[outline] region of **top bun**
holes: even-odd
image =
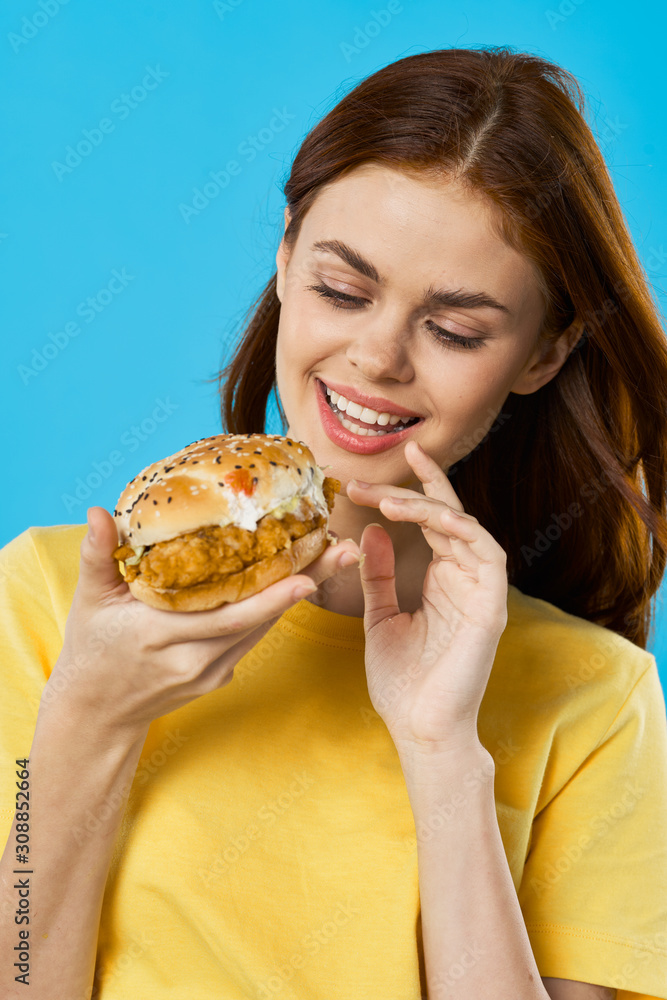
[[[197,440],[171,456],[148,466],[130,481],[122,492],[114,511],[119,541],[135,547],[152,545],[208,525],[225,526],[232,524],[254,532],[260,519],[286,501],[305,496],[328,518],[328,509],[322,488],[324,476],[308,446],[286,437],[256,433],[244,435],[218,435]]]

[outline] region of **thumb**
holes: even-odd
[[[360,543],[360,549],[365,558],[361,560],[360,573],[365,602],[364,624],[366,632],[385,618],[400,614],[397,601],[395,574],[395,556],[391,539],[381,524],[373,523],[365,527]]]
[[[90,507],[87,512],[88,531],[82,541],[80,553],[80,579],[85,589],[97,592],[112,589],[124,582],[117,560],[113,558],[112,553],[119,544],[117,530],[113,518],[106,509],[99,507]]]

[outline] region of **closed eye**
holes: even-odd
[[[329,302],[332,307],[347,309],[362,308],[368,303],[366,299],[338,291],[321,282],[317,284],[307,286],[307,290],[312,290]],[[480,337],[464,337],[441,327],[429,320],[425,325],[438,342],[447,346],[454,346],[473,349],[483,346],[486,338]]]

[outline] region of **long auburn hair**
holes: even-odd
[[[536,264],[547,306],[541,336],[553,340],[574,323],[581,325],[581,338],[556,376],[531,395],[510,393],[494,425],[461,444],[461,457],[448,473],[463,504],[506,550],[508,581],[523,592],[619,633],[646,649],[652,614],[651,599],[661,583],[667,549],[667,343],[649,287],[631,240],[606,165],[584,116],[584,97],[573,75],[541,58],[503,48],[433,50],[394,61],[358,84],[314,127],[301,144],[284,187],[291,218],[284,236],[287,249],[294,246],[304,217],[322,186],[363,163],[374,162],[396,168],[451,174],[492,199],[502,210],[502,233],[507,242]],[[242,321],[243,333],[230,362],[217,375],[223,426],[228,434],[264,431],[267,401],[274,387],[279,308],[275,272]],[[284,431],[288,424],[278,402]]]

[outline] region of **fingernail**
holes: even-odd
[[[370,484],[366,482],[355,479],[351,480],[350,479],[350,483],[359,487],[363,489],[369,488]]]
[[[406,502],[406,498],[390,496],[385,498],[386,499],[393,503],[400,504]]]
[[[359,561],[359,557],[353,553],[347,552],[340,559],[338,564],[340,568],[344,568],[350,566]]]
[[[299,600],[315,592],[318,588],[314,581],[309,584],[304,584],[297,586],[294,590],[292,595],[294,600]]]

